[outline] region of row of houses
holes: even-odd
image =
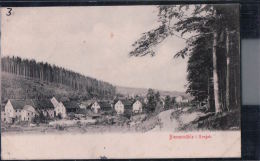
[[[60,102],[54,97],[50,99],[38,100],[22,100],[12,99],[8,100],[5,106],[3,111],[1,111],[1,120],[4,122],[11,123],[17,121],[32,121],[33,118],[41,113],[45,116],[49,116],[51,118],[58,117],[65,118],[67,115],[67,113],[84,113],[88,108],[95,114],[99,113],[102,111],[107,111],[114,110],[118,114],[124,114],[126,110],[130,111],[136,114],[143,112],[143,105],[145,104],[145,100],[135,99],[117,99],[113,101],[104,101],[90,100],[79,103],[75,101],[69,101],[64,103]],[[181,96],[176,97],[176,103],[185,103],[190,101]],[[163,98],[161,101],[164,107]]]
[[[132,110],[133,113],[138,113],[142,112],[142,103],[138,100],[133,101],[125,100],[118,100],[113,102],[103,101],[99,101],[91,100],[86,102],[78,103],[74,101],[67,102],[63,103],[58,101],[54,96],[52,99],[36,100],[25,100],[9,99],[5,105],[4,109],[1,112],[1,121],[8,123],[19,122],[24,121],[31,122],[35,116],[41,113],[45,116],[52,118],[59,116],[64,119],[67,115],[67,113],[78,113],[82,112],[83,113],[88,109],[89,109],[96,114],[102,111],[106,111],[113,110],[118,114],[124,114],[125,110],[128,109]]]
[[[31,122],[33,118],[41,112],[46,116],[48,115],[49,117],[53,118],[57,116],[61,116],[59,117],[64,118],[66,117],[66,109],[62,102],[57,101],[57,100],[54,96],[52,99],[40,100],[27,100],[9,99],[5,105],[4,109],[1,112],[1,121],[9,123],[12,123],[16,121],[20,122],[21,121],[26,121]]]
[[[80,102],[82,103],[78,105],[79,109],[91,109],[94,113],[98,113],[101,111],[106,111],[113,110],[118,114],[122,114],[124,113],[126,109],[130,110],[134,113],[141,113],[143,110],[143,102],[142,104],[140,100],[136,100],[118,99],[120,100],[108,101],[101,101],[91,100],[83,102]],[[76,109],[72,110],[74,111],[76,111]],[[68,111],[73,111],[71,110]],[[71,105],[70,107],[72,107]],[[75,107],[74,105],[73,107]],[[65,105],[66,107],[66,104]]]
[[[179,104],[183,103],[187,103],[192,102],[190,101],[194,98],[185,96],[180,95],[180,96],[175,97],[175,102]],[[165,96],[163,97],[161,97],[160,100],[163,105],[165,104]],[[144,100],[144,103],[147,103],[148,101],[148,100],[146,97]]]
[[[129,109],[134,113],[141,113],[143,110],[143,102],[142,104],[140,100],[116,100],[118,101],[114,101],[114,103],[102,102],[101,100],[100,102],[96,101],[91,105],[91,110],[95,112],[96,113],[98,113],[100,110],[113,109],[115,110],[117,114],[124,114],[124,113],[126,109],[130,110]]]

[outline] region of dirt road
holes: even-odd
[[[158,115],[160,121],[160,125],[157,126],[153,129],[150,131],[173,131],[177,128],[179,127],[178,121],[176,119],[172,118],[171,117],[172,112],[174,112],[174,109],[169,109],[171,110],[167,110],[162,112]]]
[[[153,129],[150,131],[176,131],[180,126],[184,124],[188,124],[194,120],[198,117],[204,115],[204,114],[200,112],[196,112],[188,113],[190,112],[185,112],[185,110],[182,110],[182,112],[179,117],[178,120],[176,118],[172,118],[171,115],[174,111],[175,113],[175,109],[172,109],[161,112],[157,117],[158,117],[160,121],[160,125],[158,125]]]

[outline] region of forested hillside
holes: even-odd
[[[111,97],[115,95],[115,87],[109,83],[97,80],[93,78],[87,77],[85,76],[67,69],[46,63],[41,62],[37,62],[34,60],[23,59],[19,57],[7,57],[9,56],[1,58],[1,66],[2,72],[4,72],[26,78],[30,78],[27,80],[34,80],[34,82],[49,84],[47,83],[51,83],[52,85],[56,84],[57,88],[60,84],[61,85],[65,86],[71,90],[80,93],[79,97],[83,97],[87,98],[94,97],[102,98],[107,97]],[[6,90],[2,83],[2,89],[3,93],[1,98],[4,99],[5,95],[4,91]],[[5,79],[8,81],[11,76],[7,76],[9,77]],[[29,97],[41,97],[33,95]],[[21,78],[17,78],[17,81],[21,80]],[[45,95],[40,96],[45,97]],[[2,82],[7,83],[9,82]]]

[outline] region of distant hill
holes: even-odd
[[[131,96],[139,95],[144,96],[147,94],[148,89],[144,88],[134,88],[128,87],[116,86],[116,93],[119,93],[123,95],[128,96],[128,95]],[[167,91],[154,89],[155,91],[159,91],[161,96],[163,96],[170,95],[168,96],[174,97],[182,95],[183,96],[188,96],[186,97],[190,96],[184,92],[174,91]]]
[[[81,93],[86,93],[91,96],[100,98],[107,97],[113,97],[115,94],[115,88],[112,84],[83,75],[77,72],[50,64],[46,62],[37,62],[33,59],[26,59],[18,57],[11,57],[7,56],[1,58],[1,71],[12,74],[16,76],[21,76],[24,78],[26,78],[41,82],[58,84],[66,86],[71,89],[74,89],[74,91],[81,91]]]

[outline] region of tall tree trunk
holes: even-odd
[[[230,102],[230,93],[229,95],[230,91],[229,88],[230,72],[229,74],[230,70],[230,61],[229,46],[229,33],[227,27],[226,30],[226,107],[229,112],[230,108],[229,106],[230,106],[229,100]]]
[[[235,68],[234,73],[234,92],[235,104],[236,108],[238,104],[237,88],[240,86],[238,85],[237,84],[237,75],[236,77],[237,73],[237,71]],[[236,66],[233,67],[236,68]]]
[[[208,94],[207,101],[207,111],[211,111],[213,109],[209,107],[211,107],[210,102],[210,81],[211,83],[209,74],[207,74],[208,79],[208,83],[207,94]]]
[[[217,55],[216,51],[217,43],[217,33],[218,32],[214,31],[213,36],[213,54],[212,52],[213,56],[213,77],[214,93],[215,108],[215,112],[217,113],[221,112],[221,109],[219,101],[219,86],[218,81],[217,64]]]

